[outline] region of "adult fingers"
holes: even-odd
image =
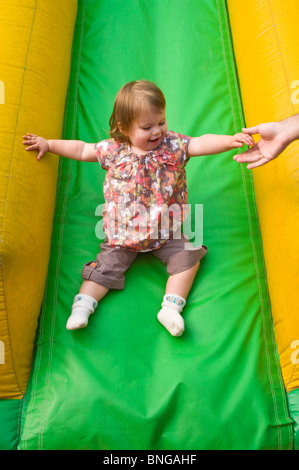
[[[255,127],[246,128],[242,128],[242,132],[243,132],[250,135],[258,134],[259,133],[258,130],[258,126],[253,126]]]
[[[257,160],[259,158],[260,152],[257,145],[256,145],[251,148],[240,154],[234,155],[233,158],[234,160],[239,162],[240,163],[249,162],[253,162]]]
[[[263,157],[260,158],[255,162],[248,165],[247,164],[247,169],[252,169],[262,166],[267,163],[269,162],[269,160]]]

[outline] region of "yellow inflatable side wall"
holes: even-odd
[[[0,30],[1,49],[0,68],[0,200],[0,357],[1,370],[0,398],[21,398],[25,391],[30,372],[34,338],[46,280],[55,200],[58,160],[55,156],[38,162],[31,153],[26,153],[21,145],[22,135],[28,132],[59,138],[61,134],[68,81],[73,33],[77,10],[77,0],[15,0],[2,0]],[[235,50],[245,116],[247,126],[285,118],[299,111],[299,65],[298,42],[299,0],[249,0],[240,6],[240,0],[227,0]],[[285,384],[288,391],[299,388],[299,367],[292,358],[299,341],[298,307],[299,303],[298,282],[299,251],[298,246],[299,205],[297,191],[299,142],[293,144],[274,162],[253,171],[257,202],[276,336]],[[46,61],[43,53],[47,50]]]
[[[243,3],[240,9],[240,0],[227,0],[246,123],[249,128],[263,122],[281,120],[299,112],[299,61],[298,46],[299,4],[298,0],[249,0]],[[299,387],[299,367],[298,363],[299,327],[298,315],[299,297],[299,278],[298,274],[299,258],[299,201],[298,197],[299,151],[299,141],[296,141],[275,161],[253,171],[258,213],[260,223],[269,290],[273,314],[276,338],[286,390],[290,391]]]
[[[61,138],[65,102],[69,76],[72,41],[77,9],[77,0],[14,0],[1,0],[0,42],[1,46],[0,71],[0,204],[0,333],[0,359],[1,367],[0,398],[21,398],[24,394],[30,373],[34,339],[46,281],[55,201],[58,164],[58,158],[54,156],[38,162],[34,154],[25,152],[22,143],[22,135],[29,132],[48,137]]]

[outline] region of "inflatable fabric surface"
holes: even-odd
[[[44,292],[48,267],[58,171],[58,162],[56,157],[51,156],[39,164],[36,159],[25,153],[22,144],[22,135],[28,132],[60,138],[62,131],[65,102],[69,77],[72,36],[76,15],[75,1],[55,2],[28,0],[11,2],[3,0],[1,4],[1,17],[0,28],[1,50],[0,80],[3,84],[2,104],[0,106],[0,196],[1,218],[0,322],[1,364],[0,399],[18,399],[24,395],[30,373],[35,334]],[[59,23],[59,36],[54,25]]]
[[[19,449],[25,449],[291,449],[293,445],[293,428],[289,416],[273,331],[251,173],[232,159],[234,151],[216,156],[192,158],[186,166],[191,210],[197,204],[203,204],[203,241],[209,248],[184,309],[186,331],[181,338],[173,338],[156,320],[167,280],[165,267],[150,254],[141,254],[126,274],[126,285],[124,291],[112,291],[101,301],[86,330],[69,332],[65,327],[74,297],[80,289],[82,264],[95,259],[101,242],[95,234],[99,219],[97,207],[103,203],[102,185],[105,173],[97,163],[82,163],[66,159],[60,160],[57,201],[53,230],[50,263],[31,379],[25,398]],[[77,17],[71,74],[65,121],[65,138],[95,142],[107,138],[108,123],[116,93],[125,82],[141,78],[155,81],[166,94],[169,129],[193,136],[205,133],[237,133],[244,125],[225,1],[209,0],[134,1],[111,1],[81,0]],[[194,231],[199,230],[202,222],[194,218]]]
[[[65,2],[40,0],[5,1],[1,0],[0,38],[1,42],[0,77],[0,206],[1,210],[0,245],[0,412],[1,419],[0,436],[0,449],[9,449],[17,446],[22,398],[26,390],[31,368],[35,336],[47,277],[58,170],[57,157],[50,156],[40,165],[35,158],[25,153],[22,144],[22,135],[29,132],[61,138],[62,132],[65,102],[69,77],[73,32],[76,16],[76,2],[69,0]],[[59,24],[59,36],[56,32]]]
[[[241,13],[238,0],[228,0],[230,18],[246,123],[249,128],[263,122],[279,121],[299,112],[299,58],[297,45],[299,14],[299,4],[297,0],[287,0],[283,2],[276,0],[263,1],[257,0],[245,3]],[[269,164],[253,171],[258,212],[261,230],[269,290],[274,322],[276,338],[286,390],[290,391],[299,388],[299,361],[293,362],[294,342],[299,342],[299,327],[298,316],[299,294],[298,269],[299,263],[299,209],[298,188],[299,162],[298,158],[299,142],[295,141],[278,159]],[[241,21],[246,15],[246,22]]]
[[[280,157],[270,164],[253,171],[258,212],[261,230],[269,290],[276,337],[283,377],[295,430],[295,448],[299,450],[299,327],[298,316],[299,294],[298,270],[299,262],[299,203],[298,192],[299,170],[299,144],[297,140],[287,148]],[[245,3],[241,13],[238,0],[228,0],[228,5],[246,123],[249,128],[263,122],[279,121],[299,112],[299,60],[297,43],[299,14],[299,4],[297,0],[287,0],[283,2],[276,0],[263,1],[257,0]],[[244,14],[247,22],[242,22]]]

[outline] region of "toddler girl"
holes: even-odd
[[[28,146],[26,150],[38,150],[38,161],[47,151],[64,157],[87,162],[99,162],[103,169],[107,171],[104,183],[105,208],[103,214],[104,227],[106,236],[96,260],[85,264],[82,272],[83,282],[78,295],[75,296],[71,315],[67,322],[67,329],[72,330],[86,327],[90,316],[110,289],[124,289],[124,274],[133,262],[139,252],[150,252],[165,264],[169,275],[158,319],[163,326],[174,336],[180,336],[184,330],[184,321],[181,314],[201,260],[208,250],[204,245],[194,247],[185,235],[181,233],[181,227],[186,216],[187,192],[185,167],[190,157],[221,153],[245,144],[254,145],[253,137],[240,133],[233,136],[225,135],[205,135],[193,138],[173,132],[168,130],[165,114],[165,99],[161,90],[152,82],[142,80],[130,82],[122,87],[116,97],[110,121],[110,138],[94,144],[71,140],[48,140],[28,133],[23,143]]]

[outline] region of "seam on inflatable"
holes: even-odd
[[[281,61],[283,71],[286,84],[287,93],[290,94],[290,90],[287,71],[285,65],[281,49],[281,46],[278,33],[274,14],[273,7],[271,0],[268,0],[268,4],[271,17],[276,40],[280,59]],[[293,369],[288,382],[286,383],[285,388],[288,393],[288,388],[291,382],[295,372],[297,365],[294,365]],[[290,102],[292,109],[294,115],[296,113],[294,106],[291,99],[291,94],[290,96]]]
[[[37,387],[38,377],[38,373],[40,366],[40,359],[42,356],[41,352],[42,348],[37,348],[35,359],[35,363],[37,371],[36,373],[35,370],[32,379],[32,386],[30,394],[30,398],[27,410],[26,411],[26,418],[22,431],[24,437],[23,437],[22,441],[23,443],[22,450],[26,450],[27,448],[27,436],[30,429],[31,423],[31,419],[34,406],[36,389]]]
[[[270,318],[268,319],[272,321],[270,328],[270,335],[272,342],[274,353],[274,357],[277,369],[277,374],[278,378],[281,388],[280,390],[281,394],[281,402],[283,406],[284,416],[286,423],[280,425],[284,425],[288,423],[292,425],[292,420],[290,417],[289,410],[285,393],[285,386],[281,370],[280,358],[278,352],[274,329],[272,313],[271,308],[271,301],[270,299],[268,285],[266,291],[267,295],[268,303],[270,307]],[[288,425],[289,443],[289,449],[292,450],[293,448],[293,439],[294,439],[292,427]],[[267,280],[266,266],[264,256],[262,256],[262,263],[264,275]],[[257,221],[259,221],[257,206],[255,196],[254,198],[254,205],[253,205],[255,212]],[[254,188],[253,175],[250,171],[250,179],[252,187],[253,192],[255,195]],[[258,236],[262,247],[262,241],[261,232],[258,224]],[[282,59],[282,54],[280,58]]]
[[[13,140],[11,153],[11,157],[9,169],[9,173],[10,175],[13,163],[13,156],[15,149],[16,136],[16,132],[18,125],[21,103],[24,87],[25,78],[30,46],[36,14],[36,8],[38,0],[36,0],[35,6],[33,10],[33,17],[28,40],[26,56],[24,62],[24,67],[19,100],[15,124],[15,128]],[[16,385],[19,391],[21,396],[23,396],[24,392],[18,379],[15,367],[13,350],[11,340],[9,321],[7,313],[7,308],[5,308],[6,313],[6,318],[8,334],[8,339],[10,347],[11,353],[12,368],[15,374],[15,379]],[[1,272],[2,276],[3,294],[5,307],[6,307],[6,302],[4,284],[4,276],[3,272],[1,258],[0,260]],[[2,222],[1,235],[4,231],[4,224],[6,208],[5,202],[3,208]],[[7,184],[5,193],[5,197],[4,201],[8,201],[7,200],[9,189],[10,178],[7,178]],[[1,236],[1,243],[3,243],[3,240]],[[0,253],[0,259],[1,257],[1,251]]]
[[[24,406],[25,402],[25,398],[23,396],[23,400],[22,398],[19,409],[17,423],[16,427],[17,433],[17,450],[19,450],[19,446],[21,433],[22,429],[22,421]]]
[[[292,386],[291,389],[288,388],[290,384],[292,381],[294,375],[297,370],[296,371],[298,364],[294,364],[294,366],[288,382],[286,385],[286,391],[288,392],[292,391]],[[295,387],[295,391],[297,388],[298,387]]]
[[[274,355],[277,366],[278,372],[278,376],[282,391],[286,389],[282,376],[281,369],[280,360],[277,349],[277,344],[275,338],[275,334],[273,326],[271,329],[271,337],[275,353]],[[276,26],[275,22],[274,15],[270,0],[268,0],[268,4],[269,8],[276,39],[283,70],[286,82],[286,86],[289,92],[288,82],[287,77],[285,66],[282,55]],[[285,416],[285,418],[288,423],[293,423],[290,417],[286,399],[285,400],[285,396],[282,396],[282,400]],[[289,426],[289,432],[290,440],[289,438],[290,445],[290,449],[292,449],[293,435],[291,428]],[[255,200],[254,207],[257,219],[258,221],[258,215],[257,208]],[[263,268],[266,277],[266,269],[265,262],[263,256]],[[271,305],[271,300],[270,302],[269,291],[267,287],[267,294],[270,307]],[[254,189],[253,177],[251,172],[250,174],[252,186]],[[262,243],[260,230],[258,230],[258,236]],[[272,319],[272,312],[271,317]]]
[[[26,449],[26,441],[27,443],[26,437],[26,433],[27,433],[26,429],[29,429],[32,413],[31,413],[33,406],[34,399],[33,401],[29,401],[29,406],[27,411],[28,413],[29,418],[29,423],[26,427],[26,421],[23,431],[25,433],[24,444],[25,444],[24,449]],[[31,33],[30,35],[30,39],[28,43],[28,48],[27,55],[25,63],[27,62],[27,59],[29,51],[29,46],[31,38],[33,31],[34,21],[35,19],[38,6],[38,0],[36,0],[35,6],[34,9],[34,19],[32,23]],[[34,394],[36,387],[32,387],[31,393],[33,398]],[[22,412],[20,418],[21,420],[22,418],[24,403],[25,397],[23,400]],[[36,363],[37,361],[38,355],[40,358],[40,354],[38,354],[38,350],[37,349],[36,358]],[[34,374],[32,374],[36,377],[35,382],[37,382],[38,373]],[[31,409],[30,407],[30,403],[32,404]]]
[[[58,242],[59,249],[57,259],[56,268],[55,285],[53,295],[54,303],[49,344],[48,366],[45,376],[45,388],[44,401],[41,408],[40,433],[38,439],[38,448],[42,450],[43,448],[43,438],[45,423],[45,417],[48,401],[48,395],[50,382],[53,353],[53,344],[57,307],[57,302],[59,281],[59,277],[62,249],[62,245],[64,229],[64,222],[68,199],[68,191],[71,179],[73,162],[71,160],[67,160],[68,167],[67,174],[67,181],[65,187],[63,198],[63,202],[61,214],[61,221],[59,233],[59,244]],[[82,19],[79,37],[80,37],[77,56],[75,60],[77,62],[75,82],[75,89],[74,93],[77,98],[78,96],[79,82],[79,78],[81,67],[81,58],[84,33],[85,20],[86,0],[81,1],[82,9]],[[77,114],[76,110],[78,101],[76,98],[73,102],[74,109],[73,109],[71,114],[73,121],[71,133],[71,138],[74,138],[77,120]],[[66,113],[66,119],[68,119],[69,111],[68,107]]]
[[[246,184],[246,178],[243,168],[241,164],[241,171],[244,193],[244,198],[246,206],[251,245],[252,247],[254,264],[256,272],[256,277],[260,301],[263,330],[263,335],[265,344],[265,348],[268,375],[274,408],[274,411],[277,424],[280,426],[281,424],[278,413],[277,401],[271,371],[271,367],[269,353],[269,346],[266,333],[265,318],[265,308],[260,281],[260,273],[256,256],[256,247],[253,235],[253,229],[251,221],[251,213]],[[227,76],[231,106],[233,111],[233,100],[230,84],[229,73],[226,52],[224,45],[223,31],[220,27],[220,33],[222,45],[223,53]],[[281,448],[281,434],[280,427],[277,427],[278,447]],[[219,16],[219,24],[222,24],[219,1],[217,0],[217,4]],[[235,113],[233,112],[235,130],[237,133],[238,130]],[[227,50],[230,55],[229,59],[232,60],[232,51],[230,46]],[[233,78],[237,91],[238,88],[235,75],[233,73]],[[243,114],[239,107],[239,117],[242,122]],[[225,23],[225,31],[228,36],[228,25]],[[250,181],[252,187],[252,176],[250,172]],[[240,101],[238,98],[239,105],[240,107]]]
[[[271,0],[268,0],[268,4],[271,17],[277,45],[278,51],[282,66],[283,74],[285,79],[286,91],[288,95],[289,93],[289,102],[291,106],[293,114],[297,113],[296,112],[294,105],[294,104],[291,99],[291,96],[289,83],[287,70],[285,64],[283,57],[280,40],[279,39],[279,35],[277,29],[275,18],[273,7],[273,3],[271,3]],[[285,385],[285,389],[287,393],[291,391],[289,387],[293,379],[295,373],[298,369],[298,364],[294,364],[293,368],[288,381]],[[292,433],[292,437],[294,440],[294,436]]]
[[[269,353],[269,349],[266,331],[265,305],[264,303],[261,284],[260,280],[261,276],[256,257],[256,248],[253,235],[252,234],[252,227],[250,215],[250,208],[248,198],[246,196],[246,203],[249,220],[249,226],[251,237],[251,242],[253,246],[254,263],[257,275],[257,282],[261,307],[263,330],[263,335],[265,343],[265,349],[267,360],[267,367],[269,379],[271,387],[271,391],[273,399],[275,415],[279,426],[282,424],[279,418],[277,405],[277,401],[271,372],[271,367]],[[246,185],[246,176],[244,173],[244,167],[245,166],[241,165],[241,170],[243,182],[244,191],[247,196],[247,192]],[[253,176],[251,170],[249,173],[249,179],[253,196],[254,196],[254,191]],[[258,217],[255,197],[253,197],[253,206],[254,214],[258,224]],[[281,434],[280,429],[277,429],[278,435],[278,441],[281,449]],[[257,233],[260,244],[262,246],[261,234],[258,225]],[[272,346],[274,346],[274,337],[271,333],[272,329],[270,331],[270,336],[272,340]],[[266,290],[269,306],[270,308],[270,301],[268,291],[268,287]],[[276,355],[274,354],[275,358],[276,366],[279,366]],[[279,379],[282,387],[283,385],[280,374],[278,374]],[[264,258],[262,256],[263,267],[265,272]],[[285,401],[283,401],[285,414],[286,414]],[[271,318],[271,314],[269,310],[269,315]]]
[[[38,382],[38,378],[41,364],[41,360],[43,356],[43,344],[40,344],[36,349],[34,368],[31,381],[31,385],[30,398],[27,410],[26,411],[26,419],[23,426],[22,433],[23,434],[22,441],[22,449],[27,450],[28,435],[31,429],[31,418],[33,414],[33,410],[35,406],[36,393]],[[45,321],[46,310],[47,296],[47,290],[48,278],[47,280],[45,290],[45,294],[43,303],[42,308],[42,313],[40,319],[40,323],[38,333],[38,338],[37,345],[40,338],[42,338],[44,329]],[[42,407],[42,413],[41,413],[39,429],[43,429],[43,420],[44,407]],[[40,450],[42,445],[42,439],[39,438],[39,434],[37,433],[38,436],[38,450]],[[51,354],[52,355],[53,338],[50,337],[49,341]],[[55,207],[56,205],[59,192],[57,189],[56,196],[56,200]],[[67,94],[66,104],[69,100],[69,91]],[[68,111],[68,106],[66,106],[66,114]],[[53,335],[53,325],[51,329]],[[48,371],[50,368],[49,363],[48,365]],[[47,377],[48,372],[44,375]],[[46,393],[48,389],[45,387]],[[67,113],[65,119],[67,119]],[[61,228],[64,226],[61,224]],[[60,173],[59,177],[62,175]],[[51,357],[48,355],[49,359]],[[56,290],[57,292],[57,285]],[[55,328],[55,321],[54,326]]]
[[[237,129],[237,126],[235,110],[233,104],[233,98],[231,85],[229,75],[227,60],[227,57],[225,51],[225,47],[223,33],[223,27],[222,14],[224,17],[223,11],[224,7],[223,2],[227,0],[217,0],[218,21],[220,33],[220,37],[222,46],[222,52],[224,60],[227,82],[227,86],[229,93],[229,97],[230,101],[233,120],[234,128]],[[225,31],[227,27],[227,25],[226,24],[225,27]],[[221,8],[220,6],[221,3]]]
[[[247,195],[246,180],[246,176],[244,173],[245,169],[243,165],[241,165],[241,172],[243,181],[244,191],[248,216],[248,220],[255,267],[257,276],[256,276],[261,306],[261,311],[263,334],[265,345],[265,350],[267,362],[267,367],[270,386],[276,420],[278,425],[277,430],[277,436],[279,449],[282,449],[282,435],[280,427],[282,423],[279,417],[277,399],[271,371],[271,363],[269,353],[269,343],[266,330],[266,321],[265,311],[266,307],[264,302],[261,283],[261,273],[257,262],[256,251],[256,246],[252,232],[251,213],[250,207]],[[258,218],[254,189],[253,176],[251,170],[248,175],[253,197],[253,206],[254,214],[258,224]],[[261,247],[262,245],[260,230],[258,225],[257,233]],[[274,345],[274,338],[272,328],[269,333],[272,341],[272,348]],[[277,355],[274,354],[277,369],[279,366]],[[282,388],[283,385],[279,370],[278,375]],[[283,400],[285,416],[287,416],[285,405],[285,401]],[[265,272],[264,258],[262,256],[263,267]],[[267,297],[269,302],[268,287],[267,290]],[[271,319],[271,313],[269,310],[269,316]],[[268,304],[270,309],[270,302]]]

